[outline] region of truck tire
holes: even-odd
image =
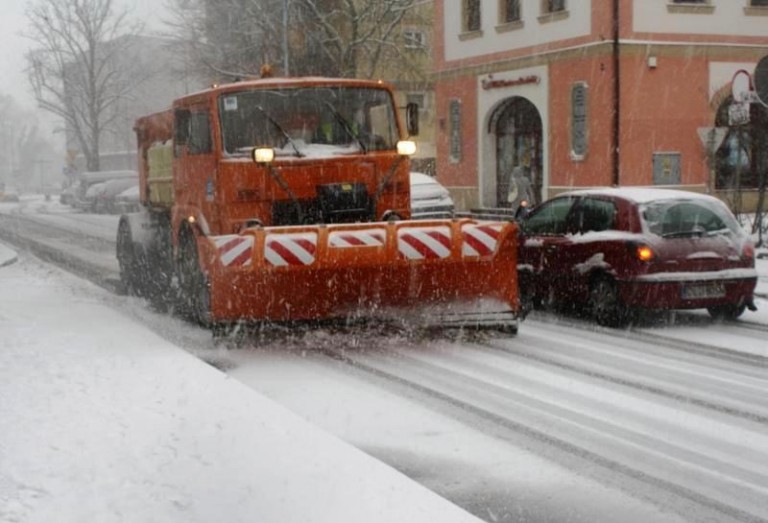
[[[179,247],[176,263],[182,313],[193,321],[205,326],[211,326],[210,303],[210,285],[200,266],[196,239],[193,233],[186,227],[180,234]]]
[[[122,294],[137,296],[142,295],[141,281],[139,273],[139,264],[136,257],[130,226],[127,221],[121,220],[118,228],[116,253],[119,267]]]

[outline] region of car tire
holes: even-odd
[[[599,325],[609,327],[620,327],[626,325],[629,319],[628,309],[621,302],[618,293],[617,286],[615,280],[606,276],[602,276],[594,280],[590,286],[589,307],[593,317]]]
[[[742,315],[746,309],[746,304],[727,304],[709,307],[708,306],[707,310],[711,317],[716,320],[727,321],[734,321]]]

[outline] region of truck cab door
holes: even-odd
[[[218,230],[218,209],[216,204],[217,164],[211,124],[212,119],[208,105],[201,105],[175,109],[174,155],[175,199],[176,204],[199,209],[213,230]]]

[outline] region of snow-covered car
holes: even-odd
[[[754,309],[753,294],[757,278],[753,243],[724,203],[711,196],[676,190],[629,188],[581,190],[562,194],[541,204],[519,222],[521,231],[518,266],[521,297],[525,304],[533,306],[551,303],[585,305],[601,325],[619,326],[630,320],[635,309],[706,309],[715,318],[736,319],[748,308]]]
[[[452,216],[454,211],[454,203],[448,190],[434,178],[426,174],[417,172],[410,172],[411,203],[412,219],[419,219],[447,218]]]
[[[80,199],[74,199],[73,206],[83,211],[90,212],[95,212],[96,204],[96,199],[98,195],[103,189],[107,182],[100,182],[89,185]]]
[[[0,202],[19,202],[19,195],[17,191],[13,189],[6,187],[5,184],[0,183]]]
[[[114,197],[114,210],[118,213],[125,213],[138,211],[140,204],[140,190],[138,184],[131,186]]]
[[[120,193],[135,186],[138,192],[138,176],[134,179],[130,178],[120,178],[107,181],[95,196],[94,209],[96,213],[114,213],[118,212],[116,205],[116,198]]]

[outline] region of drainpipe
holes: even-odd
[[[612,183],[615,187],[620,185],[620,168],[619,164],[620,156],[620,139],[620,58],[619,51],[620,23],[619,8],[620,0],[613,0],[613,66],[614,74],[613,78],[614,106],[612,128],[613,147],[612,154],[613,173],[612,174]]]

